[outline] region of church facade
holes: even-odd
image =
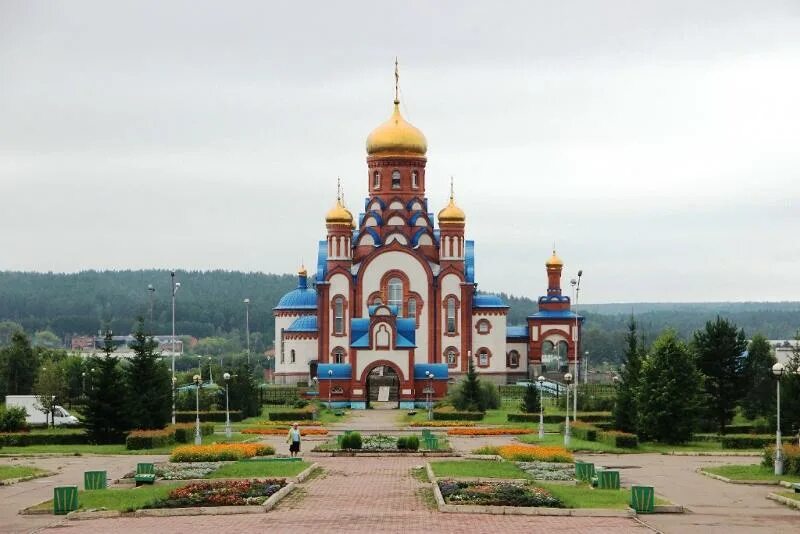
[[[570,298],[561,292],[562,262],[555,253],[546,261],[547,294],[538,299],[538,310],[521,325],[507,325],[508,306],[499,296],[477,292],[474,242],[465,237],[466,214],[455,202],[452,185],[449,200],[434,219],[426,193],[427,140],[422,132],[402,118],[396,93],[392,116],[369,134],[366,145],[367,195],[357,218],[347,208],[340,193],[325,219],[327,235],[319,244],[313,285],[304,267],[298,274],[298,287],[282,297],[274,309],[276,350],[275,379],[277,383],[317,382],[320,399],[337,407],[365,408],[371,403],[385,403],[407,409],[445,395],[449,384],[466,374],[470,358],[481,378],[504,384],[535,377],[547,370],[563,371],[580,353],[576,348],[583,318],[571,311]]]

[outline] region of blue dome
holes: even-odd
[[[274,308],[275,310],[290,309],[317,309],[317,294],[316,290],[312,288],[308,288],[306,275],[303,273],[298,276],[298,284],[297,288],[287,293],[279,300],[278,305]]]
[[[296,319],[286,330],[288,332],[315,332],[318,330],[317,323],[317,317],[314,315],[308,315],[306,316],[302,316]]]
[[[499,296],[490,294],[476,294],[473,299],[473,307],[476,308],[488,307],[492,308],[503,307],[507,308],[508,306]]]

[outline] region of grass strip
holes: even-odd
[[[794,475],[775,475],[772,468],[765,467],[759,464],[751,464],[741,465],[737,464],[735,465],[725,465],[713,467],[706,467],[702,469],[707,472],[718,475],[734,480],[739,480],[778,481],[800,482],[800,476]]]
[[[519,479],[528,479],[532,478],[529,474],[522,470],[513,463],[509,462],[488,461],[480,460],[467,460],[463,461],[441,461],[431,462],[431,467],[434,473],[437,477],[469,477]]]
[[[2,465],[0,468],[0,480],[5,480],[35,476],[45,473],[46,471],[41,469],[29,466],[16,466]]]
[[[104,508],[110,510],[115,510],[125,512],[139,509],[156,500],[167,496],[172,489],[182,484],[169,484],[146,486],[130,489],[80,490],[78,496],[79,509],[83,510],[98,509]],[[53,500],[48,500],[28,509],[30,510],[53,510]]]
[[[292,477],[297,475],[309,467],[311,464],[305,461],[297,462],[282,462],[252,461],[244,460],[231,464],[223,465],[218,469],[209,474],[209,478],[248,478],[271,477]]]

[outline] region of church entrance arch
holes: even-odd
[[[400,377],[397,371],[393,366],[378,364],[369,370],[367,374],[366,381],[367,397],[369,406],[376,408],[399,408]]]

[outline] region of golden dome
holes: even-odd
[[[349,226],[353,225],[354,221],[352,213],[346,209],[341,199],[342,198],[337,198],[336,204],[326,215],[326,223],[331,224],[345,224]]]
[[[307,276],[307,270],[304,265],[301,264],[301,266],[299,270],[298,271],[298,275],[303,277]]]
[[[448,205],[439,212],[438,216],[439,222],[452,223],[464,223],[466,218],[465,212],[455,204],[454,199],[453,181],[451,176],[451,192]]]
[[[390,118],[371,132],[367,138],[366,145],[367,154],[371,156],[376,155],[402,155],[425,156],[427,149],[427,141],[422,132],[404,119],[399,111],[399,100],[394,100],[394,110]]]
[[[546,262],[546,266],[549,267],[563,267],[563,262],[557,255],[555,250],[554,248],[552,255]]]

